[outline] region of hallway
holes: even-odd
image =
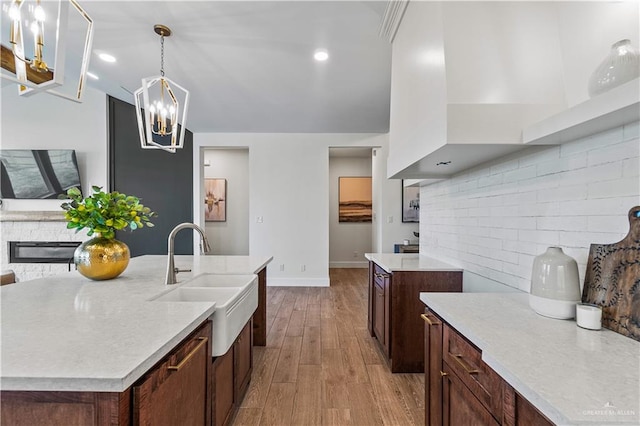
[[[367,269],[330,269],[331,287],[320,288],[296,287],[267,287],[267,347],[254,347],[254,367],[251,383],[239,410],[231,425],[247,425],[424,425],[424,374],[391,374],[380,351],[367,329]]]

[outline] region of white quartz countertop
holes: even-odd
[[[91,281],[75,271],[59,275],[0,287],[1,322],[0,351],[0,389],[15,390],[120,392],[125,390],[209,317],[215,310],[215,302],[159,302],[148,300],[175,287],[164,285],[167,256],[142,256],[131,260],[125,272],[116,279],[104,281]],[[236,256],[175,256],[176,267],[193,271],[178,274],[178,284],[202,273],[239,274],[255,274],[271,261],[272,257]]]
[[[389,273],[400,271],[462,271],[463,269],[429,257],[417,254],[403,254],[381,253],[366,253],[365,258],[375,263]]]
[[[560,425],[587,424],[594,425],[617,424],[640,424],[640,342],[605,329],[594,331],[577,327],[574,320],[555,320],[538,315],[528,306],[528,294],[499,293],[421,293],[420,299],[432,310],[482,350],[482,359],[515,389],[551,420]]]

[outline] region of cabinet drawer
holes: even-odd
[[[502,378],[481,360],[481,351],[469,342],[453,328],[445,323],[443,339],[443,360],[477,398],[492,414],[496,418],[501,418],[502,408]]]

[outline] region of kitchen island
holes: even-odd
[[[27,398],[37,394],[55,393],[73,396],[95,394],[112,395],[115,400],[126,399],[131,387],[168,356],[178,358],[207,347],[210,358],[210,345],[200,345],[197,341],[206,339],[207,322],[215,310],[215,302],[160,302],[151,300],[162,294],[173,290],[183,282],[204,273],[227,274],[252,274],[265,270],[271,257],[233,256],[175,256],[176,267],[192,271],[178,274],[178,285],[165,286],[166,256],[144,256],[132,259],[126,271],[118,278],[106,281],[91,281],[74,272],[0,287],[2,331],[1,340],[0,387],[5,397],[19,394]],[[175,348],[184,344],[186,353],[177,353]]]
[[[369,260],[368,309],[368,328],[370,335],[376,339],[386,359],[392,373],[412,373],[424,371],[423,329],[420,318],[424,308],[419,299],[420,292],[462,292],[462,270],[452,265],[418,254],[400,254],[366,253],[365,257]]]
[[[538,315],[528,306],[528,294],[465,293],[457,294],[421,293],[420,298],[428,308],[425,316],[427,348],[431,356],[429,363],[433,368],[427,369],[425,385],[431,406],[427,406],[427,424],[452,424],[461,419],[454,416],[467,415],[474,419],[492,419],[502,424],[519,424],[537,419],[533,424],[545,424],[546,419],[558,425],[589,424],[640,424],[640,342],[605,329],[596,331],[578,328],[574,320],[557,320]]]

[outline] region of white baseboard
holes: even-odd
[[[267,277],[267,286],[299,287],[329,287],[330,283],[329,278],[306,278],[302,277],[298,278],[281,278]]]
[[[338,261],[330,262],[329,265],[330,268],[368,268],[368,261],[364,260],[366,261]]]

